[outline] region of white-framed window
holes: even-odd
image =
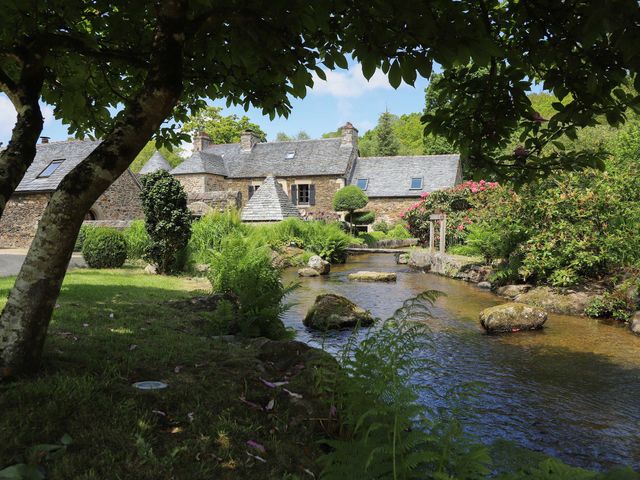
[[[413,190],[421,190],[423,187],[423,178],[421,177],[413,177],[411,178],[410,189]]]
[[[293,159],[295,156],[295,151],[290,151],[285,154],[285,159]]]
[[[358,178],[356,184],[357,186],[364,191],[366,191],[368,187],[369,178]]]
[[[64,159],[56,159],[58,160],[54,160],[47,165],[43,171],[39,174],[37,178],[47,178],[51,176],[60,166],[64,161]]]

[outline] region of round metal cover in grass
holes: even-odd
[[[140,382],[133,383],[133,387],[142,390],[155,390],[164,389],[168,386],[166,383],[158,381],[144,381]]]

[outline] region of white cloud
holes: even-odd
[[[392,90],[393,88],[389,83],[387,76],[378,69],[368,82],[362,72],[362,68],[360,64],[356,64],[345,71],[325,71],[327,81],[322,80],[314,73],[313,78],[314,82],[314,86],[311,92],[317,94],[322,94],[342,98],[351,98],[358,97],[372,90]],[[399,88],[408,86],[403,82]]]
[[[0,95],[0,139],[10,138],[12,130],[15,124],[16,118],[16,112],[9,98],[5,95]],[[44,129],[54,121],[53,109],[51,106],[41,103],[40,106],[44,121]],[[43,135],[47,134],[46,133],[43,128]]]

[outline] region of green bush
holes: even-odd
[[[122,231],[127,244],[127,258],[131,260],[137,260],[142,259],[150,244],[150,239],[145,228],[144,221],[140,220],[136,220],[131,223],[131,225]]]
[[[82,225],[79,231],[74,247],[74,252],[81,252],[82,250],[84,240],[88,234],[90,234],[91,230],[95,229],[97,227],[86,225]]]
[[[94,268],[118,268],[122,266],[127,258],[127,246],[124,235],[120,232],[112,228],[96,227],[91,230],[90,234],[85,236],[82,248],[82,254],[89,267]]]
[[[224,212],[220,212],[210,213],[195,221],[192,225],[192,233],[188,245],[190,260],[195,263],[205,264],[209,264],[213,254],[220,246],[224,238],[233,233],[237,233],[247,234],[251,229],[246,225],[242,224],[239,213],[235,210],[229,210]]]
[[[186,256],[186,249],[191,233],[191,216],[187,206],[187,195],[179,181],[166,171],[162,170],[141,176],[142,189],[141,196],[145,217],[145,227],[150,239],[150,242],[145,253],[145,259],[156,266],[158,273],[172,273],[180,270],[184,263]]]
[[[628,321],[631,315],[631,311],[632,307],[628,304],[627,300],[615,293],[605,293],[605,294],[595,297],[585,309],[585,314],[590,317],[595,318],[611,318],[624,322]]]
[[[261,245],[236,233],[232,233],[221,241],[219,248],[212,254],[210,279],[214,292],[228,295],[237,301],[238,309],[236,324],[231,326],[231,333],[238,333],[247,337],[263,336],[268,338],[277,339],[288,336],[280,317],[288,307],[283,302],[284,298],[296,285],[284,287],[280,279],[280,270],[273,266],[270,249],[265,245]]]
[[[388,232],[390,228],[388,224],[383,220],[378,222],[377,222],[372,225],[372,230],[375,231],[380,231],[384,233]]]
[[[372,224],[375,220],[375,212],[371,211],[357,211],[359,212],[348,213],[345,217],[346,221],[355,225],[368,225]]]
[[[408,229],[401,224],[396,224],[395,226],[386,232],[388,238],[393,239],[407,239],[412,238],[412,236]]]

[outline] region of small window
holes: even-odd
[[[299,184],[297,190],[298,202],[296,203],[304,205],[310,203],[310,192],[309,185],[307,184]]]
[[[366,191],[368,187],[368,178],[360,178],[358,179],[357,180],[357,186],[364,191]]]
[[[413,190],[421,190],[423,187],[423,178],[421,177],[414,177],[412,178],[411,179],[411,184],[410,189]]]
[[[285,156],[286,159],[293,159],[295,156],[295,151],[289,151],[291,152],[287,152]]]
[[[64,159],[59,159],[61,160],[53,160],[38,176],[38,178],[47,178],[51,176],[60,166],[64,161]]]

